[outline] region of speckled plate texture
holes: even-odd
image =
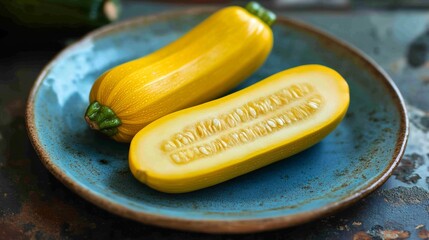
[[[116,143],[90,130],[83,118],[88,102],[88,94],[95,79],[106,70],[116,65],[152,52],[182,35],[209,15],[214,9],[193,9],[134,19],[97,30],[64,50],[44,69],[34,85],[28,101],[27,120],[29,136],[43,163],[60,181],[87,200],[113,213],[149,224],[185,230],[218,233],[235,233],[254,232],[297,225],[324,216],[351,205],[380,186],[389,176],[403,154],[408,134],[408,122],[402,98],[390,79],[376,64],[348,45],[306,25],[281,17],[273,27],[275,42],[273,50],[267,62],[252,76],[233,91],[243,88],[280,71],[303,64],[322,64],[337,70],[348,82],[351,92],[351,104],[345,118],[336,130],[321,142],[302,153],[216,186],[190,193],[176,195],[161,193],[149,188],[135,180],[129,171],[127,159],[129,145]]]

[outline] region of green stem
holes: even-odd
[[[118,133],[118,128],[121,124],[120,119],[116,115],[113,110],[106,106],[102,105],[96,101],[93,101],[88,107],[85,114],[85,119],[91,129],[97,130],[109,136],[113,136]]]
[[[269,26],[270,26],[274,23],[276,19],[276,15],[272,12],[270,10],[266,9],[259,4],[259,3],[251,1],[245,7],[247,11],[256,16],[264,22]]]

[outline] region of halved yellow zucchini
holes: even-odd
[[[157,190],[172,193],[188,192],[213,185],[246,173],[287,157],[305,149],[320,141],[339,124],[346,112],[349,104],[349,89],[347,83],[335,70],[319,65],[306,65],[278,73],[247,88],[219,99],[173,113],[158,119],[141,130],[132,140],[129,155],[129,162],[132,173],[140,181]]]

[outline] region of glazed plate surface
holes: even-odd
[[[208,16],[212,9],[192,9],[136,19],[103,28],[89,35],[61,52],[41,73],[29,97],[27,112],[27,122],[30,138],[43,163],[64,184],[89,201],[109,211],[144,223],[179,229],[204,232],[254,232],[296,225],[321,217],[348,206],[365,196],[383,183],[389,176],[403,154],[408,134],[408,123],[401,96],[387,75],[357,50],[309,26],[286,19],[280,18],[273,28],[275,43],[272,53],[263,67],[234,90],[241,89],[282,70],[304,64],[322,64],[337,70],[348,82],[351,93],[350,107],[345,118],[336,130],[321,142],[304,152],[261,169],[229,181],[200,191],[176,195],[160,193],[145,186],[134,179],[129,170],[127,158],[129,145],[116,143],[90,130],[83,118],[88,102],[88,94],[95,79],[106,70],[118,64],[147,54],[165,45],[183,34]]]

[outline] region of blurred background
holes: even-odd
[[[36,155],[27,137],[25,127],[25,106],[29,91],[42,68],[62,49],[96,28],[134,17],[172,10],[207,5],[220,7],[229,4],[244,5],[247,1],[210,0],[166,1],[106,0],[0,0],[0,239],[165,239],[240,239],[429,239],[429,179],[429,0],[263,0],[259,2],[281,15],[315,26],[355,46],[371,57],[390,75],[401,91],[406,101],[411,123],[411,134],[406,154],[394,174],[383,187],[353,207],[337,214],[299,227],[252,235],[237,236],[193,234],[144,225],[115,216],[88,203],[59,183],[43,166]]]

